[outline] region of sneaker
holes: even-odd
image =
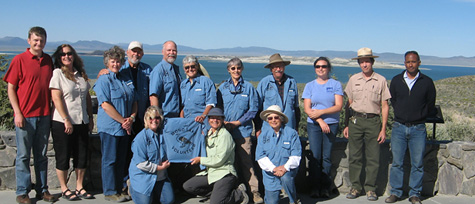
[[[385,202],[388,203],[394,203],[400,200],[401,199],[397,196],[393,194],[392,194],[387,198],[386,197]]]
[[[31,201],[28,195],[24,194],[26,195],[18,195],[16,198],[16,202],[20,204],[31,204]]]
[[[416,196],[413,196],[409,198],[409,202],[411,202],[413,204],[421,204],[421,202],[420,198]]]
[[[123,202],[127,200],[121,195],[119,194],[114,194],[112,195],[105,195],[104,197],[106,201],[119,202]]]
[[[43,200],[47,202],[54,202],[58,200],[58,199],[49,193],[49,191],[46,191],[40,194],[36,194],[36,198],[39,200]]]
[[[253,192],[253,200],[255,204],[260,204],[264,203],[264,201],[259,192]]]
[[[354,199],[356,198],[360,195],[360,191],[357,190],[352,188],[348,194],[347,193],[346,198],[350,199]]]
[[[247,195],[247,191],[245,186],[246,185],[242,183],[242,184],[239,185],[237,189],[237,190],[241,191],[242,196],[242,200],[241,204],[248,204],[249,202],[249,196]]]
[[[120,195],[127,201],[131,200],[131,196],[128,194],[128,190],[124,190],[126,191],[122,191],[122,193]]]
[[[379,199],[378,198],[375,192],[373,191],[369,191],[365,194],[367,195],[367,200],[371,201],[375,201]]]
[[[313,189],[310,194],[310,197],[315,198],[320,198],[320,190],[318,189]]]
[[[325,198],[329,198],[330,197],[330,193],[328,189],[324,188],[325,189],[321,189],[320,192],[320,197]]]

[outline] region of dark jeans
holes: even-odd
[[[208,182],[208,176],[195,176],[191,178],[183,184],[183,188],[189,193],[202,196],[210,197],[210,204],[218,204],[227,203],[225,204],[240,203],[243,197],[242,193],[238,190],[236,188],[237,177],[231,174],[229,174],[214,183],[210,184]]]
[[[103,195],[113,195],[121,192],[123,185],[125,173],[126,159],[126,150],[129,140],[129,136],[113,136],[106,133],[100,132],[101,143],[102,163],[102,177]]]
[[[332,147],[336,137],[336,133],[338,129],[338,123],[332,124],[328,124],[330,129],[330,133],[323,133],[321,128],[318,124],[311,123],[307,124],[308,139],[312,155],[309,162],[310,171],[309,171],[311,183],[313,184],[315,189],[328,188],[331,186],[332,179],[331,178],[331,157]]]

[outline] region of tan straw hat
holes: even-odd
[[[357,53],[357,57],[356,58],[352,58],[352,60],[355,60],[363,58],[377,58],[380,56],[374,56],[371,49],[370,48],[362,47],[364,48],[360,48]]]
[[[283,62],[285,65],[286,66],[290,64],[292,62],[288,61],[284,61],[280,55],[279,53],[274,53],[276,54],[271,55],[269,59],[269,64],[268,64],[263,67],[268,68],[270,68],[271,64],[276,63]]]
[[[267,121],[267,116],[273,113],[276,114],[277,114],[283,117],[283,119],[282,123],[285,124],[288,122],[288,117],[284,114],[282,112],[281,108],[277,105],[270,105],[266,110],[261,112],[260,117],[263,121]]]

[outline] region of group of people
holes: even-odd
[[[291,63],[277,54],[271,55],[266,66],[271,73],[260,81],[256,88],[242,77],[244,66],[240,58],[233,58],[226,64],[230,77],[217,88],[195,56],[190,55],[183,58],[183,70],[187,78],[183,79],[176,64],[177,46],[174,41],[166,41],[162,48],[163,60],[153,67],[140,61],[144,54],[142,42],[131,41],[126,52],[117,45],[104,52],[104,65],[93,87],[98,99],[97,129],[101,140],[103,193],[106,200],[120,202],[132,199],[136,203],[174,203],[174,185],[181,185],[187,193],[208,197],[211,203],[248,203],[251,199],[255,203],[279,203],[279,195],[283,189],[292,203],[299,203],[294,180],[301,160],[302,150],[298,130],[300,120],[299,95],[296,80],[285,73],[285,67]],[[385,141],[390,99],[395,113],[391,144],[393,159],[390,178],[391,196],[386,199],[389,204],[402,198],[404,154],[408,148],[411,156],[411,170],[409,200],[413,203],[420,203],[423,169],[422,161],[425,145],[425,119],[433,109],[435,102],[435,88],[431,79],[419,71],[420,59],[417,52],[411,50],[405,54],[406,70],[394,77],[389,89],[385,78],[373,71],[375,57],[370,48],[361,48],[356,59],[363,72],[352,75],[344,91],[341,84],[330,77],[332,67],[328,58],[320,57],[313,63],[316,79],[306,84],[302,95],[304,111],[307,115],[307,129],[310,148],[310,180],[312,197],[329,197],[332,190],[331,165],[331,151],[338,129],[344,94],[348,96],[346,126],[343,133],[348,140],[351,189],[346,198],[356,198],[365,190],[368,200],[378,200],[375,190],[379,163],[379,145]],[[8,95],[15,114],[17,149],[16,165],[17,203],[30,203],[31,179],[29,165],[31,148],[33,148],[37,198],[52,202],[58,200],[48,192],[46,148],[51,127],[56,160],[56,172],[61,185],[62,197],[68,200],[90,199],[95,197],[84,189],[83,182],[87,161],[88,134],[93,128],[92,106],[88,80],[82,60],[70,44],[59,45],[52,57],[42,51],[46,42],[46,31],[40,27],[32,27],[27,35],[30,48],[13,59],[4,79],[8,84]],[[187,118],[203,126],[205,153],[191,157],[186,165],[170,162],[164,127],[173,125],[171,118]],[[76,174],[76,189],[72,191],[67,186],[67,173],[71,157]],[[167,172],[171,167],[175,171],[200,172],[186,177],[184,182]],[[256,175],[255,160],[261,169],[265,195],[263,199],[259,191],[259,180]],[[365,160],[365,183],[361,183],[360,176],[363,166]],[[253,131],[258,140],[253,155]]]

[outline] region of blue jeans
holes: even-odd
[[[174,202],[174,194],[171,182],[167,179],[164,180],[156,182],[154,188],[151,193],[151,195],[147,195],[140,193],[136,191],[131,187],[129,189],[132,195],[131,195],[134,202],[134,203],[139,204],[149,204],[154,203],[158,203],[158,198],[161,204],[169,204]]]
[[[393,159],[392,166],[390,170],[390,178],[391,194],[401,197],[403,193],[403,183],[404,173],[403,162],[407,148],[409,150],[411,165],[411,169],[409,181],[409,188],[410,186],[409,196],[415,196],[420,197],[420,193],[422,190],[422,184],[424,171],[423,168],[423,160],[425,149],[425,144],[427,132],[425,124],[419,124],[414,126],[408,127],[398,122],[395,122],[392,127],[391,148]]]
[[[321,128],[318,124],[312,123],[307,123],[307,127],[308,139],[312,155],[309,162],[310,172],[309,170],[311,183],[318,189],[325,188],[329,188],[332,182],[331,177],[331,157],[332,147],[336,137],[336,133],[338,129],[339,123],[332,124],[328,124],[330,129],[330,133],[323,133]]]
[[[294,203],[298,200],[297,198],[297,194],[295,184],[295,177],[298,171],[298,169],[291,169],[291,170],[287,172],[281,177],[276,177],[280,179],[282,187],[288,195],[289,201],[289,203]],[[278,204],[279,200],[280,190],[275,191],[271,191],[266,189],[265,191],[265,195],[264,200],[266,204]],[[264,180],[264,188],[266,183]],[[262,174],[265,174],[264,170]]]
[[[129,140],[129,136],[113,136],[103,132],[99,133],[101,140],[102,166],[102,177],[103,195],[112,195],[116,194],[122,190],[124,179],[125,174],[126,162],[127,149]]]
[[[31,184],[30,161],[31,149],[33,149],[34,165],[36,182],[35,189],[38,194],[48,190],[47,181],[47,175],[48,159],[46,155],[48,142],[48,138],[50,133],[50,123],[51,119],[50,116],[41,116],[39,117],[33,117],[25,118],[25,124],[23,128],[16,127],[16,143],[17,147],[16,166],[15,170],[17,187],[16,194],[19,195],[23,195],[28,194],[31,190]]]

